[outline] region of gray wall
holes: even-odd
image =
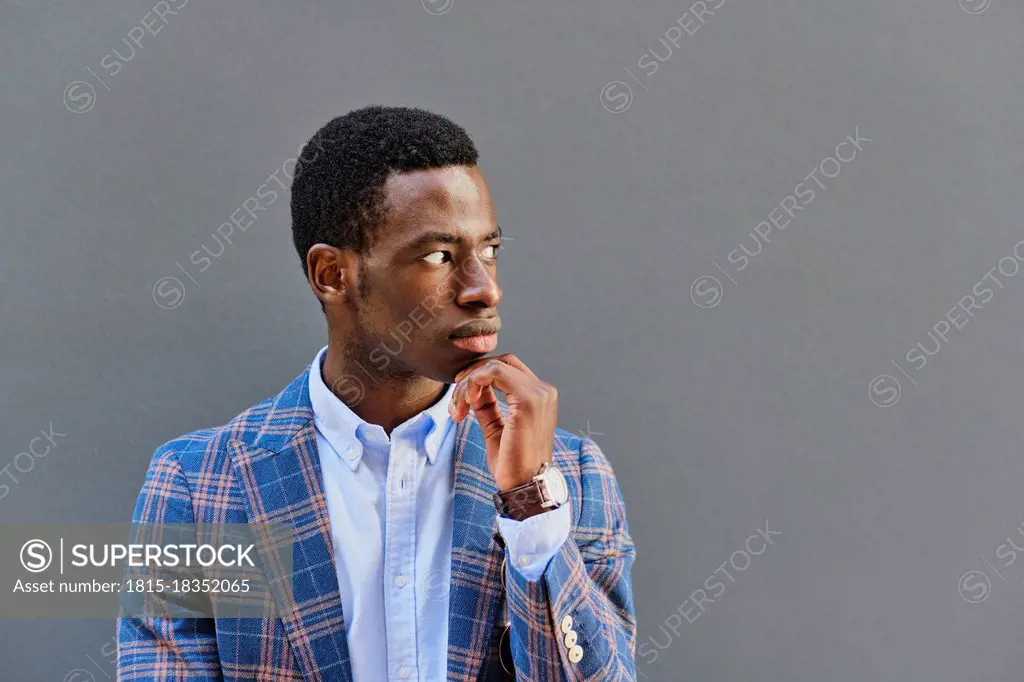
[[[1009,564],[1004,544],[1024,517],[1021,396],[1024,274],[1019,275],[1024,127],[1024,6],[1013,0],[707,1],[716,12],[697,21],[688,1],[598,2],[192,0],[161,24],[150,0],[8,0],[0,4],[0,427],[5,467],[43,429],[65,434],[46,458],[27,460],[0,504],[0,523],[128,520],[152,449],[183,432],[222,423],[299,374],[327,336],[291,245],[286,192],[203,272],[188,259],[211,235],[328,118],[368,103],[418,105],[450,115],[473,135],[505,231],[501,352],[515,352],[561,391],[560,426],[593,434],[616,467],[639,552],[634,574],[642,679],[711,681],[1020,680],[1024,560]],[[113,676],[112,622],[0,621],[0,679],[85,681]],[[124,35],[139,36],[144,21],[153,28],[115,74],[110,50],[130,55]],[[743,554],[767,521],[773,543],[757,557]],[[718,597],[696,609],[691,594],[701,588]]]

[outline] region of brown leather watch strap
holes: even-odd
[[[524,484],[503,492],[496,492],[493,497],[494,503],[500,515],[509,518],[520,521],[550,510],[555,507],[543,507],[544,500],[538,482],[531,480]]]

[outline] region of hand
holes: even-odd
[[[543,463],[551,460],[557,417],[557,388],[542,381],[520,360],[511,353],[499,356],[482,358],[473,362],[455,376],[456,384],[449,409],[453,419],[459,423],[472,409],[481,426],[486,446],[487,464],[499,491],[503,492],[528,482],[537,474]],[[499,411],[494,389],[506,394],[509,416],[507,422]]]

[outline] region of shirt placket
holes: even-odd
[[[415,507],[417,486],[416,479],[416,455],[415,444],[410,445],[408,439],[393,433],[389,457],[386,487],[386,547],[384,565],[384,585],[389,679],[401,682],[419,680],[417,663],[418,657],[418,641],[416,629],[415,577],[416,533]]]

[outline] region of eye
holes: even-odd
[[[495,244],[491,245],[484,246],[486,252],[487,249],[492,249],[490,255],[485,255],[485,257],[492,258],[496,258],[498,252],[501,247],[501,244]]]
[[[451,261],[451,253],[447,251],[435,251],[421,258],[423,260],[432,264],[439,265],[445,263],[444,257],[446,256],[448,261]],[[438,256],[441,259],[437,261]]]

